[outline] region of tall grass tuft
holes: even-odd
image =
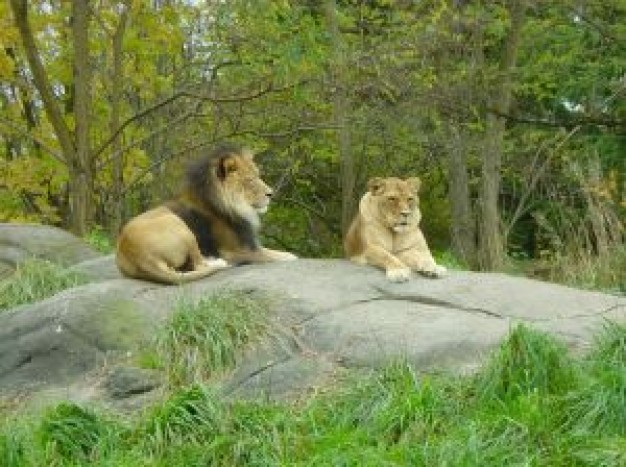
[[[22,304],[35,302],[51,296],[61,291],[87,282],[86,278],[74,272],[70,272],[64,267],[48,261],[32,258],[19,264],[15,273],[0,283],[0,311]]]
[[[236,402],[229,407],[229,416],[225,431],[219,441],[214,443],[209,464],[222,465],[285,465],[287,457],[287,451],[295,446],[301,433],[297,428],[301,422],[299,413],[291,407],[263,402]]]
[[[594,254],[588,250],[581,249],[567,254],[557,255],[550,261],[549,280],[583,288],[601,290],[621,294],[626,294],[626,247],[613,247],[610,251],[600,254]]]
[[[68,403],[62,403],[47,411],[44,415],[37,432],[39,441],[44,450],[52,456],[67,461],[86,461],[95,458],[106,440],[114,431],[111,424],[101,418],[93,412],[74,404]]]
[[[590,377],[583,388],[571,395],[571,408],[569,412],[569,424],[580,430],[590,430],[613,436],[626,436],[626,326],[610,322],[605,325],[602,333],[598,336],[594,350],[590,354],[586,363]]]
[[[566,347],[549,335],[529,328],[523,325],[518,325],[510,333],[508,337],[490,359],[479,377],[478,389],[483,399],[508,401],[520,396],[539,392],[545,395],[563,393],[574,385],[576,376],[573,363],[568,356]]]
[[[622,368],[626,368],[626,325],[608,321],[605,324],[601,332],[596,336],[594,348],[589,357],[597,364],[601,366],[608,366]]]
[[[219,294],[193,302],[186,299],[179,302],[171,319],[157,343],[157,352],[168,375],[168,379],[173,386],[182,386],[208,379],[211,375],[233,366],[242,347],[267,328],[267,305],[264,299],[239,292]]]
[[[24,441],[15,431],[5,428],[0,434],[0,465],[8,467],[18,467],[25,464],[25,449]]]
[[[182,443],[199,443],[203,441],[209,441],[219,433],[225,416],[223,406],[217,400],[215,395],[202,386],[195,385],[188,388],[177,391],[163,404],[155,408],[146,421],[143,428],[139,433],[150,450],[155,449],[161,452],[166,449],[172,444],[178,445]]]

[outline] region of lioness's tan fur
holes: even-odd
[[[121,272],[126,276],[169,284],[178,284],[198,279],[209,275],[231,263],[248,263],[278,261],[296,259],[295,254],[263,248],[258,240],[259,214],[267,210],[272,191],[259,176],[259,172],[250,151],[234,146],[223,146],[193,165],[188,172],[185,189],[177,198],[133,218],[123,227],[117,242],[116,261]]]
[[[364,194],[359,203],[359,209],[344,239],[345,253],[349,259],[360,264],[369,264],[384,269],[389,280],[399,282],[408,280],[412,271],[439,278],[447,271],[444,267],[436,264],[419,225],[421,218],[418,195],[421,182],[417,177],[404,180],[397,178],[373,178],[368,183],[368,192]]]

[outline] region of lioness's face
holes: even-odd
[[[259,169],[252,158],[252,154],[248,152],[244,152],[243,154],[229,155],[221,161],[222,177],[224,192],[230,195],[234,204],[244,203],[250,206],[258,213],[266,213],[273,191],[260,177]]]
[[[385,225],[392,230],[399,233],[408,230],[410,226],[418,225],[421,218],[419,207],[418,191],[420,186],[420,182],[419,178],[411,178],[404,180],[392,177],[390,178],[373,178],[368,183],[369,190],[378,208],[378,214]]]

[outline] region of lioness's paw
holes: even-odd
[[[393,282],[404,282],[409,280],[411,274],[411,270],[405,267],[403,268],[391,268],[386,270],[386,275],[389,280]]]
[[[214,269],[220,269],[229,267],[229,265],[224,259],[220,258],[205,258],[203,263],[205,267],[211,268]]]
[[[432,268],[427,270],[421,271],[423,275],[434,278],[439,278],[444,277],[447,273],[447,269],[443,266],[439,265],[436,265]]]

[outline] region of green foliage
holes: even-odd
[[[108,254],[113,252],[115,250],[115,246],[109,234],[100,226],[96,226],[89,231],[83,238],[88,244],[98,251],[104,254]]]
[[[68,271],[67,268],[48,261],[37,259],[29,259],[19,264],[14,274],[0,283],[0,312],[18,305],[38,301],[51,296],[61,291],[87,282],[86,278],[76,273]]]
[[[437,263],[444,266],[449,269],[454,269],[465,270],[469,269],[469,265],[461,259],[456,256],[453,252],[449,250],[441,251],[434,250],[432,252],[435,259]]]
[[[206,297],[194,302],[187,299],[180,300],[169,323],[157,342],[157,353],[172,385],[176,386],[189,384],[193,382],[205,380],[211,376],[233,366],[239,353],[243,347],[265,330],[267,325],[267,306],[264,298],[240,292],[230,292]]]
[[[455,222],[449,204],[450,175],[447,161],[456,140],[467,160],[469,205],[476,220],[480,209],[481,165],[488,113],[503,77],[501,65],[511,24],[510,2],[335,2],[340,37],[333,39],[324,2],[257,1],[201,2],[135,2],[101,2],[91,8],[88,45],[92,67],[88,167],[93,168],[93,221],[109,232],[123,220],[162,201],[177,190],[186,160],[199,154],[218,140],[233,139],[263,153],[262,166],[270,182],[278,186],[276,201],[265,220],[264,233],[269,244],[286,247],[305,256],[341,256],[342,186],[346,186],[345,173],[356,174],[354,200],[360,197],[369,176],[414,174],[423,178],[424,231],[432,247],[443,250],[450,248],[450,228]],[[575,254],[567,254],[551,241],[545,241],[538,215],[552,221],[553,207],[566,204],[583,227],[572,232],[557,229],[554,238],[593,237],[582,201],[587,188],[600,195],[597,203],[623,223],[626,212],[624,141],[620,123],[625,115],[623,72],[626,63],[620,39],[625,31],[623,0],[564,1],[527,7],[511,84],[513,106],[506,124],[502,154],[501,218],[509,221],[520,203],[522,215],[507,233],[509,251],[522,259],[554,257],[560,262],[548,279],[618,288],[601,270],[595,278],[591,258],[585,264],[575,257],[594,248],[577,243]],[[73,166],[47,113],[35,96],[39,94],[8,4],[0,7],[1,26],[0,75],[7,84],[0,91],[0,138],[0,221],[32,221],[69,225],[76,199]],[[38,52],[70,133],[74,130],[73,51],[68,19],[72,3],[56,2],[43,9],[29,3],[29,21],[37,40]],[[586,173],[574,184],[570,167],[587,163],[592,155],[599,160],[597,174]],[[345,96],[346,124],[337,125],[334,102],[339,93]],[[338,143],[340,132],[355,163],[345,172]],[[94,232],[88,236],[101,251],[111,251],[105,238]],[[114,56],[114,38],[120,39],[120,55]],[[563,129],[574,134],[565,142]]]

